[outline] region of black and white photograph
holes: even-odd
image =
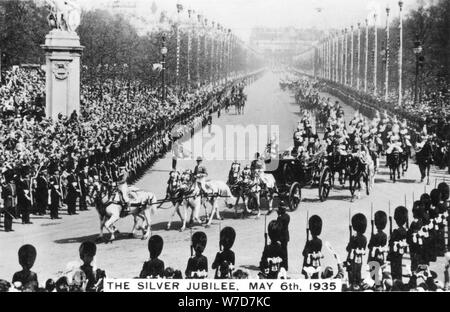
[[[165,300],[183,312],[233,308],[281,308],[283,296],[322,292],[446,292],[450,290],[450,0],[0,0],[0,292],[82,292],[166,294]]]

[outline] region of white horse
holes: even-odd
[[[134,237],[137,230],[141,229],[143,235],[142,239],[145,240],[149,238],[151,233],[151,215],[155,213],[157,200],[155,195],[152,193],[143,191],[136,188],[129,188],[131,202],[130,211],[126,215],[122,215],[122,207],[120,203],[121,201],[119,192],[116,191],[111,201],[108,192],[106,192],[105,188],[98,183],[97,183],[91,187],[90,198],[95,199],[95,204],[100,220],[100,233],[99,238],[103,238],[103,228],[106,228],[111,234],[110,240],[113,241],[115,237],[116,230],[114,224],[122,218],[132,215],[134,219],[132,234]],[[146,226],[137,227],[138,219],[142,219]]]
[[[218,198],[224,198],[226,204],[228,208],[233,208],[236,201],[236,199],[233,195],[229,187],[226,182],[213,180],[211,181],[206,181],[205,185],[206,189],[211,196],[208,200],[212,207],[211,212],[208,218],[208,222],[206,226],[208,227],[210,226],[215,215],[218,220],[222,220],[217,204]]]

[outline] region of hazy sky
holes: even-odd
[[[150,7],[153,1],[160,8],[166,9],[170,12],[176,12],[176,2],[181,2],[185,8],[190,7],[196,11],[200,11],[211,20],[216,21],[230,28],[244,39],[248,39],[251,30],[254,26],[277,27],[291,26],[303,28],[308,27],[315,27],[323,29],[348,27],[364,20],[369,14],[375,10],[379,12],[379,25],[384,25],[386,16],[385,9],[388,4],[391,8],[391,16],[398,16],[398,0],[180,0],[122,0],[123,3],[136,2],[139,7]],[[418,0],[404,0],[405,12],[415,6]],[[79,0],[79,2],[88,7],[92,6],[93,0]],[[110,2],[114,0],[103,0],[102,2]],[[317,8],[323,8],[319,14]],[[101,3],[97,0],[93,2]]]

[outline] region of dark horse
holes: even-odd
[[[359,157],[352,155],[348,157],[346,172],[346,175],[349,179],[349,187],[353,201],[355,194],[356,189],[361,190],[361,178],[366,186],[366,191],[367,195],[370,195],[369,180],[370,175],[369,170],[367,165],[363,163]]]
[[[337,145],[333,145],[332,148],[331,155],[327,157],[327,163],[330,168],[331,172],[332,180],[332,186],[334,186],[335,176],[336,173],[339,173],[339,181],[341,185],[345,185],[345,175],[344,173],[346,169],[348,156],[340,154],[337,148]]]
[[[399,181],[401,177],[400,172],[400,168],[402,163],[401,154],[398,150],[394,150],[392,153],[387,155],[387,163],[389,167],[390,175],[390,180],[392,180],[394,184],[395,182],[396,184],[397,178]]]
[[[430,183],[429,179],[431,165],[433,162],[433,149],[431,144],[428,140],[424,145],[423,148],[416,152],[416,160],[420,170],[421,174],[421,181],[422,183],[426,177],[428,186]]]

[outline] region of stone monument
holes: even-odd
[[[50,14],[48,18],[49,23],[52,29],[45,39],[45,43],[42,47],[45,52],[46,60],[46,116],[56,120],[60,113],[64,116],[70,116],[75,110],[79,115],[80,107],[80,59],[84,48],[80,44],[80,39],[75,31],[80,22],[80,8],[75,2],[66,0],[46,0],[50,7]]]

